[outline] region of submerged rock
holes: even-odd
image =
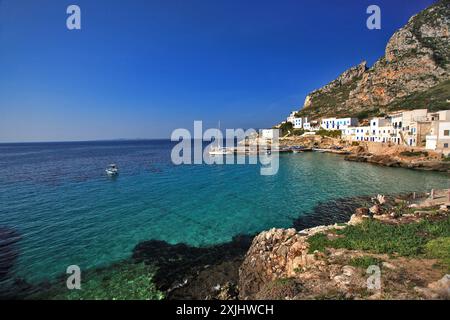
[[[214,294],[214,287],[228,282],[237,283],[237,271],[240,264],[251,243],[252,236],[235,236],[231,242],[213,246],[205,247],[194,247],[183,244],[177,244],[173,245],[163,241],[155,240],[145,241],[138,244],[133,250],[132,259],[136,262],[142,262],[157,267],[157,271],[154,277],[154,280],[158,288],[167,292],[169,298],[182,298],[203,299]]]

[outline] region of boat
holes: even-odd
[[[225,147],[221,147],[220,145],[220,141],[218,140],[217,146],[213,147],[208,151],[209,153],[209,155],[226,155],[233,154],[233,151],[230,149]],[[219,120],[218,129],[220,132],[220,122]]]
[[[323,153],[329,151],[326,149],[316,148],[312,148],[312,151],[319,152]]]
[[[110,164],[105,170],[106,174],[110,176],[114,176],[118,174],[118,169],[117,165],[113,164]]]
[[[220,147],[220,144],[218,147],[214,147],[209,150],[209,154],[212,155],[226,155],[234,153],[229,149],[224,147]]]
[[[292,152],[295,153],[300,153],[304,152],[304,150],[305,148],[301,146],[295,146],[291,148]]]

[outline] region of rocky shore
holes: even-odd
[[[239,299],[450,299],[450,228],[448,190],[436,192],[433,200],[427,195],[413,199],[390,198],[381,196],[374,200],[372,206],[358,208],[347,223],[316,227],[299,231],[295,229],[274,229],[260,233],[253,241],[239,272]],[[380,287],[373,289],[368,287],[369,270],[371,266],[380,269]]]
[[[442,154],[420,148],[386,144],[371,142],[360,142],[351,144],[344,140],[328,137],[323,137],[316,135],[311,136],[282,138],[280,142],[281,146],[302,146],[306,148],[319,148],[331,153],[344,155],[346,161],[364,162],[389,167],[398,167],[419,170],[446,172],[450,172],[450,161],[442,156]]]
[[[153,240],[141,242],[135,247],[131,258],[114,265],[89,271],[84,275],[85,292],[69,294],[65,287],[66,276],[62,275],[55,282],[32,285],[23,282],[18,293],[9,298],[23,299],[107,299],[111,297],[128,299],[179,299],[183,300],[200,299],[223,300],[246,299],[450,299],[450,226],[448,190],[436,190],[433,194],[417,193],[389,196],[344,198],[318,204],[312,212],[296,219],[291,229],[272,229],[256,235],[236,236],[231,242],[208,247],[193,247],[183,244],[172,245],[162,241]],[[380,288],[376,290],[368,289],[367,281],[370,276],[367,271],[370,266],[381,268]]]
[[[450,230],[448,191],[440,190],[431,195],[426,193],[414,193],[394,196],[362,197],[343,199],[329,203],[319,204],[311,215],[301,217],[294,222],[295,229],[271,229],[253,237],[237,238],[232,243],[206,248],[182,248],[184,258],[165,253],[167,257],[172,256],[168,264],[159,271],[173,284],[171,288],[166,287],[166,298],[171,299],[217,299],[221,300],[274,299],[450,299],[450,256],[448,258]],[[379,267],[381,272],[381,289],[369,290],[367,286],[367,268],[372,265]],[[150,263],[159,257],[156,251],[148,257]],[[135,250],[148,253],[144,243]],[[160,285],[165,282],[155,276],[156,283]],[[179,268],[172,263],[174,259],[180,261]],[[187,258],[191,252],[197,259]],[[346,237],[353,238],[348,243],[344,241]],[[329,225],[316,226],[327,221]],[[173,286],[174,279],[178,279],[177,285]]]

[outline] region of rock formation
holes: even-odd
[[[444,221],[448,219],[448,202],[440,210],[435,210],[436,203],[431,204],[424,200],[411,200],[417,198],[408,196],[402,198],[378,196],[372,200],[377,203],[377,211],[374,215],[368,208],[362,207],[355,210],[348,223],[316,227],[299,231],[295,229],[272,229],[261,233],[255,237],[239,270],[239,299],[275,299],[445,299],[450,299],[450,275],[446,274],[448,269],[437,260],[423,255],[405,256],[394,253],[377,253],[372,250],[342,248],[324,245],[325,250],[315,250],[310,240],[315,237],[315,246],[319,241],[335,241],[343,238],[341,231],[360,225],[364,228],[368,228],[367,222],[376,220],[385,225],[403,225],[420,222],[427,218],[436,221]],[[368,283],[373,266],[381,270],[380,287],[370,287]],[[415,203],[399,215],[395,215],[399,203],[406,203],[406,198]],[[414,211],[414,208],[420,208],[426,211]],[[413,209],[414,213],[406,213]],[[427,195],[420,195],[425,199]]]
[[[325,116],[363,116],[381,114],[391,110],[401,109],[428,108],[432,110],[449,109],[450,83],[450,0],[442,0],[427,9],[412,17],[407,24],[393,35],[386,46],[385,53],[371,68],[367,68],[366,61],[351,68],[327,85],[309,94],[306,99],[300,114],[312,118],[317,118]]]

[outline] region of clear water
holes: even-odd
[[[426,190],[449,186],[449,175],[443,173],[423,172],[344,161],[342,157],[328,154],[309,153],[281,155],[278,175],[261,177],[258,165],[207,165],[173,166],[170,161],[171,142],[167,141],[61,143],[0,145],[0,226],[16,229],[22,239],[18,242],[19,256],[12,270],[13,275],[34,282],[50,278],[65,272],[67,266],[77,264],[83,269],[106,264],[129,257],[134,246],[141,240],[158,239],[173,243],[183,242],[196,246],[215,244],[231,240],[234,235],[242,233],[248,234],[274,227],[289,227],[294,219],[311,211],[318,202],[351,196]],[[116,179],[105,177],[104,170],[109,163],[117,163],[121,171]]]

